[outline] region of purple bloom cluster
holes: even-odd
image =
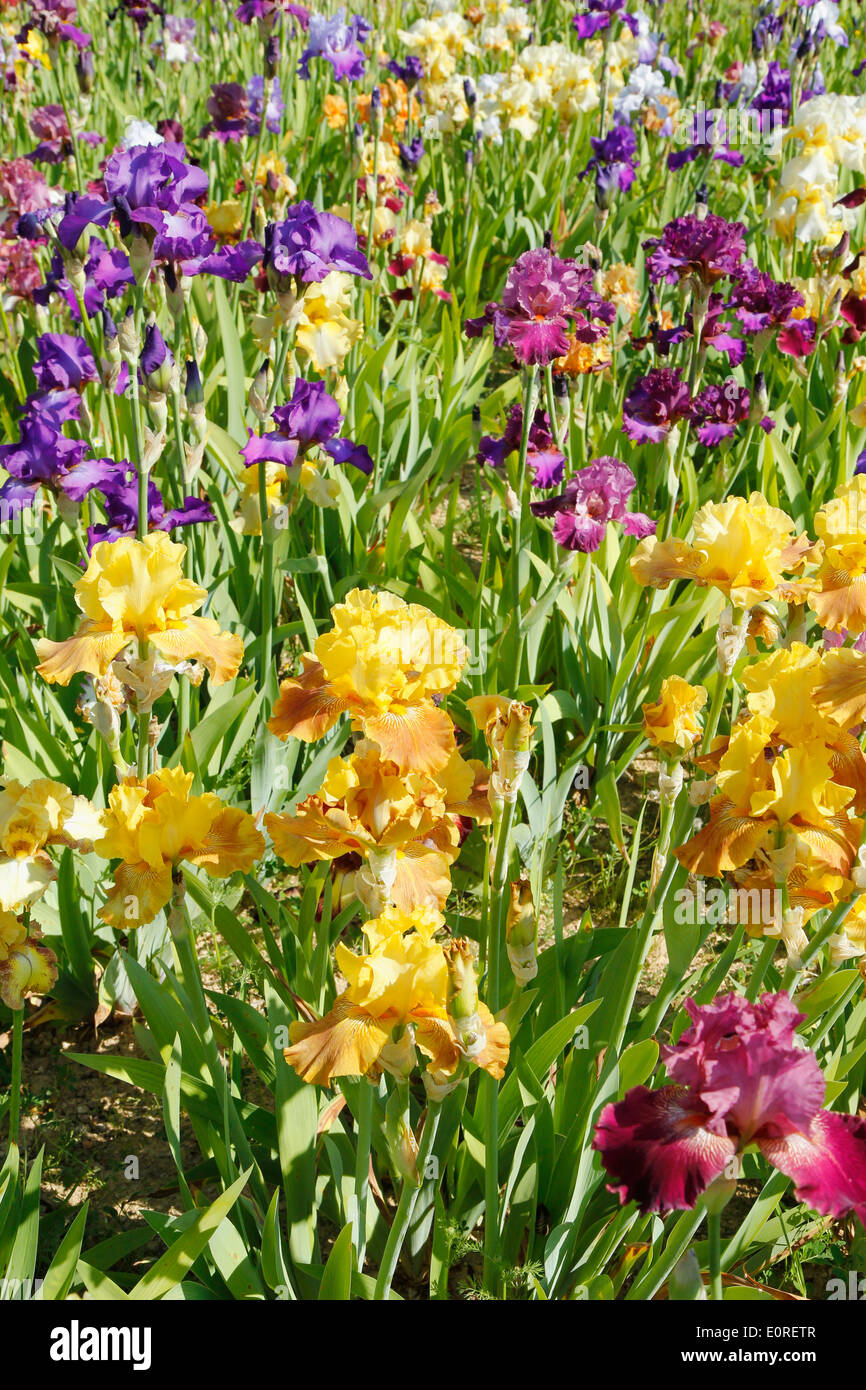
[[[47,39],[49,43],[70,42],[81,51],[91,45],[91,36],[83,32],[72,21],[78,18],[76,0],[30,0],[30,9],[27,21],[19,37],[22,43],[26,42],[27,32],[31,29],[38,29]]]
[[[595,342],[604,336],[616,313],[615,306],[605,301],[593,290],[593,272],[571,260],[559,259],[548,248],[524,252],[509,270],[501,303],[489,303],[482,317],[464,322],[464,330],[469,337],[478,337],[492,323],[496,346],[510,346],[518,360],[527,365],[546,365],[568,352],[570,331],[581,342]]]
[[[596,551],[603,541],[609,524],[618,522],[626,535],[642,538],[655,533],[656,523],[644,514],[627,511],[627,504],[636,485],[635,476],[626,464],[613,457],[603,456],[593,460],[569,480],[560,495],[530,504],[535,516],[553,516],[553,535],[558,544],[566,549],[588,553]]]
[[[247,443],[241,451],[247,466],[263,461],[290,467],[314,447],[322,447],[336,463],[351,464],[367,475],[373,472],[373,461],[366,447],[337,436],[343,422],[343,417],[338,405],[321,382],[310,382],[300,377],[295,381],[291,401],[273,411],[273,417],[277,429],[259,437],[250,429]]]

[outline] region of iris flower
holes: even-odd
[[[866,1221],[866,1119],[823,1109],[826,1082],[814,1054],[797,1044],[794,1030],[804,1019],[784,992],[751,1003],[731,993],[706,1006],[685,1002],[692,1024],[674,1046],[661,1048],[666,1069],[675,1084],[652,1090],[640,1085],[602,1111],[593,1143],[622,1203],[635,1200],[642,1212],[690,1209],[715,1178],[753,1144],[773,1166],[794,1180],[797,1199],[824,1215],[840,1217],[853,1210]]]
[[[84,617],[73,637],[60,641],[38,640],[39,672],[49,682],[67,685],[76,672],[104,677],[114,661],[136,641],[140,648],[149,644],[169,667],[190,660],[203,663],[215,684],[223,684],[235,676],[244,652],[241,638],[220,630],[215,620],[194,615],[208,593],[183,575],[184,546],[172,543],[162,531],[139,540],[126,537],[94,546],[87,569],[75,586],[75,600]]]
[[[190,793],[194,775],[179,768],[166,768],[142,781],[130,777],[112,788],[103,818],[104,833],[92,846],[103,859],[121,861],[114,873],[114,888],[98,916],[123,931],[148,923],[171,901],[173,874],[182,860],[203,868],[211,877],[224,878],[237,871],[248,871],[264,851],[265,841],[248,812],[228,806],[212,792],[199,796]]]
[[[318,637],[312,654],[304,655],[302,676],[283,682],[268,728],[279,738],[296,737],[308,742],[321,738],[345,711],[351,715],[353,727],[380,745],[383,757],[391,759],[402,773],[411,770],[435,773],[446,765],[454,748],[453,722],[433,700],[454,690],[469,654],[459,634],[419,604],[407,604],[395,594],[354,589],[331,611],[335,627]]]
[[[349,983],[330,1011],[318,1021],[293,1023],[290,1027],[291,1046],[285,1049],[285,1058],[305,1081],[323,1085],[342,1075],[379,1075],[384,1068],[403,1076],[415,1060],[415,1046],[420,1050],[437,1081],[452,1076],[466,1057],[498,1079],[503,1075],[510,1043],[506,1025],[495,1021],[474,990],[474,1019],[470,1033],[465,1012],[455,1009],[454,975],[467,973],[459,942],[438,943],[434,936],[444,922],[440,914],[429,909],[408,913],[392,908],[363,925],[368,950],[357,956],[341,943],[336,946],[336,965]],[[466,995],[468,982],[461,977],[459,995]]]
[[[437,776],[418,771],[402,773],[370,740],[361,740],[348,758],[332,758],[322,787],[299,804],[294,814],[268,814],[264,820],[278,856],[293,868],[312,861],[333,860],[355,853],[367,862],[355,876],[354,891],[373,911],[379,902],[393,902],[406,911],[425,904],[442,908],[451,888],[449,865],[457,856],[461,838],[458,817],[465,816],[488,821],[491,812],[486,793],[487,771],[480,762],[464,760],[455,750]]]

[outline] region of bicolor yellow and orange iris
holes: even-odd
[[[277,855],[292,867],[318,860],[333,860],[351,852],[360,855],[367,863],[355,876],[354,890],[371,911],[391,899],[404,912],[425,905],[442,908],[450,890],[450,865],[457,856],[460,841],[458,816],[489,819],[490,809],[486,792],[487,772],[482,763],[465,761],[455,750],[436,775],[419,772],[401,773],[394,762],[384,758],[378,744],[363,739],[349,757],[332,759],[322,788],[302,801],[293,815],[277,813],[264,817]]]
[[[468,654],[459,633],[418,604],[408,604],[394,594],[356,589],[332,609],[334,627],[316,640],[313,654],[305,655],[302,676],[284,682],[268,726],[279,738],[295,737],[307,741],[319,740],[344,712],[351,716],[352,726],[381,747],[383,757],[394,763],[398,770],[434,773],[445,767],[455,747],[453,722],[432,700],[455,689]]]
[[[184,545],[172,543],[164,532],[154,532],[141,541],[127,537],[94,545],[87,569],[75,586],[75,600],[84,617],[73,637],[60,641],[41,639],[36,645],[41,664],[36,668],[47,681],[65,685],[79,672],[105,677],[113,661],[135,642],[139,644],[138,658],[143,647],[152,646],[160,658],[171,667],[189,661],[201,663],[209,672],[214,684],[222,684],[236,675],[244,652],[241,638],[221,630],[215,620],[195,615],[207,596],[206,591],[183,575]]]
[[[452,1077],[468,1054],[458,1025],[449,1015],[449,969],[445,949],[435,936],[444,922],[439,913],[428,909],[408,914],[392,907],[363,926],[368,949],[358,956],[339,942],[335,960],[348,985],[326,1016],[314,1022],[295,1022],[290,1029],[291,1045],[283,1055],[306,1082],[326,1085],[341,1075],[376,1075],[393,1067],[403,1076],[407,1071],[406,1051],[416,1047],[426,1059],[428,1070],[439,1078]],[[477,1003],[477,1027],[470,1059],[495,1077],[502,1077],[509,1053],[509,1036],[505,1024],[495,1021],[483,1004]]]
[[[199,796],[191,794],[193,775],[177,767],[156,772],[142,781],[132,777],[114,786],[109,796],[109,806],[103,814],[104,834],[94,845],[95,852],[105,859],[121,861],[114,874],[114,888],[98,915],[113,926],[127,931],[150,921],[171,901],[173,871],[184,861],[203,868],[211,877],[224,878],[237,871],[248,871],[264,851],[264,839],[248,812],[228,806],[212,792]]]
[[[754,492],[748,500],[739,497],[705,505],[696,512],[692,525],[693,539],[691,543],[672,537],[664,541],[650,536],[639,543],[629,565],[637,583],[663,589],[676,579],[690,579],[701,586],[713,586],[727,596],[736,609],[750,609],[762,601],[775,597],[802,602],[809,590],[793,579],[818,551],[804,534],[797,535],[793,520],[783,511],[769,505],[762,495]]]
[[[674,675],[663,680],[658,701],[642,704],[643,717],[642,730],[652,745],[669,758],[682,758],[696,743],[701,733],[700,714],[707,700],[707,692],[703,686],[693,686],[681,677]]]

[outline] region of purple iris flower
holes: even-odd
[[[531,504],[531,510],[537,516],[554,517],[553,534],[558,544],[567,549],[590,553],[599,549],[610,522],[620,523],[630,535],[648,535],[654,532],[656,524],[642,514],[627,512],[627,504],[636,485],[634,474],[622,461],[610,456],[601,456],[570,478],[561,495]]]
[[[390,60],[386,65],[387,70],[391,72],[393,76],[404,83],[406,87],[410,90],[423,80],[425,74],[422,60],[414,55],[408,55],[402,62],[395,59]]]
[[[320,57],[331,64],[336,80],[358,81],[363,77],[365,69],[365,56],[360,46],[371,31],[371,25],[360,16],[355,15],[347,23],[345,7],[341,7],[333,17],[310,14],[307,45],[300,57],[298,72],[302,79],[309,79],[309,62],[311,58]]]
[[[241,451],[247,466],[263,461],[276,463],[288,468],[314,446],[322,446],[335,462],[351,464],[367,474],[372,473],[373,461],[366,447],[347,439],[336,437],[344,419],[337,403],[321,383],[298,378],[295,382],[291,401],[272,412],[277,429],[259,437],[249,431],[248,442]]]
[[[750,393],[747,388],[739,386],[733,378],[729,378],[723,385],[712,385],[707,387],[694,398],[689,415],[695,424],[698,438],[703,445],[712,446],[733,435],[737,425],[748,418],[750,409]]]
[[[543,489],[558,485],[563,476],[565,459],[563,455],[556,447],[548,413],[539,406],[535,413],[529,429],[527,449],[527,465],[531,471],[533,486]],[[507,458],[520,448],[523,426],[523,405],[518,402],[509,409],[505,430],[501,436],[482,436],[477,455],[477,464],[501,467]]]
[[[637,155],[637,137],[629,125],[615,126],[604,138],[590,137],[594,155],[579,176],[581,179],[594,170],[596,175],[597,199],[601,207],[608,207],[615,189],[625,192],[634,181],[639,163]]]
[[[194,203],[206,194],[208,189],[208,176],[202,169],[184,162],[185,147],[167,143],[159,145],[135,146],[115,150],[107,161],[104,177],[106,193],[111,198],[124,197],[128,205],[132,221],[149,224],[160,232],[162,224],[159,213],[176,212],[181,205]]]
[[[416,135],[408,145],[402,142],[398,142],[398,150],[401,165],[405,172],[409,173],[417,167],[424,155],[425,151],[423,139],[420,135]]]
[[[756,349],[763,350],[776,328],[780,330],[778,344],[787,355],[807,356],[814,346],[814,323],[808,319],[799,319],[794,316],[794,310],[803,307],[805,302],[802,295],[789,283],[775,281],[770,275],[751,266],[734,287],[727,304],[733,309],[745,332],[756,337]]]
[[[692,118],[691,143],[684,149],[671,152],[668,156],[668,168],[672,171],[679,170],[699,157],[710,157],[714,160],[724,162],[733,167],[738,167],[743,164],[744,158],[741,152],[732,150],[726,138],[726,132],[715,131],[715,114],[702,110]]]
[[[274,410],[273,417],[281,433],[297,441],[299,452],[303,453],[314,445],[327,443],[337,434],[343,422],[343,416],[336,401],[321,382],[311,382],[299,377],[295,382],[291,400],[285,405]]]
[[[75,251],[81,238],[88,226],[93,225],[106,228],[112,215],[112,205],[90,195],[68,194],[65,201],[63,214],[59,221],[56,229],[57,237],[62,246],[70,252]]]
[[[116,463],[108,458],[100,461],[102,468],[92,470],[81,478],[82,496],[94,488],[103,493],[106,521],[88,528],[88,551],[101,540],[113,541],[125,535],[136,535],[138,519],[138,472],[125,460]],[[170,531],[178,527],[214,521],[214,515],[209,501],[193,496],[185,497],[182,507],[166,511],[162,494],[153,481],[148,482],[148,530]],[[87,471],[87,463],[80,467]]]
[[[677,370],[668,368],[656,368],[635,383],[624,402],[622,429],[634,443],[661,442],[677,422],[689,415],[691,403],[689,389]]]
[[[63,333],[41,334],[36,340],[38,357],[33,369],[39,391],[80,389],[88,382],[97,380],[98,374],[92,352],[83,338]]]
[[[317,212],[311,203],[303,201],[286,208],[285,220],[278,224],[269,224],[266,231],[264,264],[278,277],[292,277],[305,283],[320,282],[332,271],[341,271],[368,279],[372,278],[366,258],[358,248],[356,232],[349,222],[333,214]]]
[[[41,143],[26,157],[33,162],[55,164],[68,157],[73,152],[73,140],[62,105],[49,104],[36,108],[31,115],[29,122],[31,130]],[[103,144],[104,137],[97,132],[85,131],[77,134],[75,138],[91,145]]]
[[[67,473],[81,462],[89,447],[86,441],[68,439],[61,433],[52,417],[31,408],[21,417],[18,443],[0,446],[0,465],[11,475],[0,489],[0,501],[15,501],[28,506],[32,504],[39,487],[42,483],[55,492],[62,489]]]
[[[181,270],[184,275],[192,276],[202,273],[212,274],[232,282],[241,283],[246,280],[253,266],[261,260],[263,255],[262,247],[255,240],[248,240],[236,245],[226,245],[182,261]]]
[[[264,78],[260,73],[251,77],[247,86],[247,93],[249,104],[248,134],[258,136],[260,126],[264,94]],[[265,117],[266,129],[272,133],[279,134],[281,127],[281,119],[284,107],[279,79],[274,77],[271,87]]]
[[[649,253],[645,263],[651,280],[656,283],[662,280],[672,283],[690,277],[706,286],[712,286],[723,276],[736,276],[745,252],[745,227],[740,223],[730,223],[718,215],[708,214],[702,218],[696,215],[675,219],[664,227],[661,237],[649,239],[642,244]]]
[[[579,13],[573,17],[573,24],[580,39],[591,38],[600,31],[608,28],[615,18],[628,25],[635,37],[638,33],[638,22],[636,17],[625,10],[624,0],[588,0],[587,13]]]
[[[105,307],[106,300],[122,294],[134,281],[128,257],[120,248],[110,249],[98,237],[91,237],[87,258],[84,264],[85,285],[83,299],[86,312],[91,318]],[[47,305],[53,293],[62,294],[70,309],[73,318],[78,322],[81,316],[77,296],[67,277],[62,257],[59,252],[54,254],[45,283],[32,292],[35,303]]]

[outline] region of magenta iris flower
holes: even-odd
[[[690,277],[706,286],[711,286],[725,276],[736,276],[745,252],[745,227],[740,223],[730,223],[718,215],[708,214],[702,218],[696,215],[675,219],[666,225],[660,238],[649,238],[643,245],[648,252],[646,266],[650,278],[654,283],[664,280],[671,284]]]
[[[595,552],[600,546],[610,523],[620,523],[627,535],[643,537],[654,533],[656,523],[643,514],[627,512],[627,504],[636,486],[635,476],[625,463],[611,456],[601,456],[579,471],[568,481],[561,495],[530,504],[535,516],[553,516],[553,535],[558,544],[567,549],[587,553]]]
[[[704,1007],[690,1000],[684,1005],[693,1023],[674,1046],[661,1048],[665,1068],[675,1084],[652,1091],[640,1085],[602,1111],[593,1143],[622,1203],[635,1200],[642,1212],[690,1209],[713,1180],[748,1147],[754,1144],[773,1166],[794,1180],[796,1197],[821,1214],[839,1217],[852,1210],[866,1220],[866,1119],[824,1110],[825,1080],[814,1054],[795,1042],[795,1029],[804,1019],[784,992],[751,1003],[731,993]]]
[[[509,270],[501,303],[489,303],[482,318],[464,321],[464,330],[469,337],[479,337],[489,323],[493,325],[496,346],[510,346],[518,360],[526,365],[547,365],[569,351],[569,331],[583,342],[599,341],[615,317],[615,306],[601,299],[592,288],[593,271],[570,260],[559,259],[547,248],[524,252]]]
[[[622,429],[634,443],[661,442],[676,423],[689,415],[691,403],[689,389],[677,370],[668,368],[656,368],[636,382],[625,398]]]

